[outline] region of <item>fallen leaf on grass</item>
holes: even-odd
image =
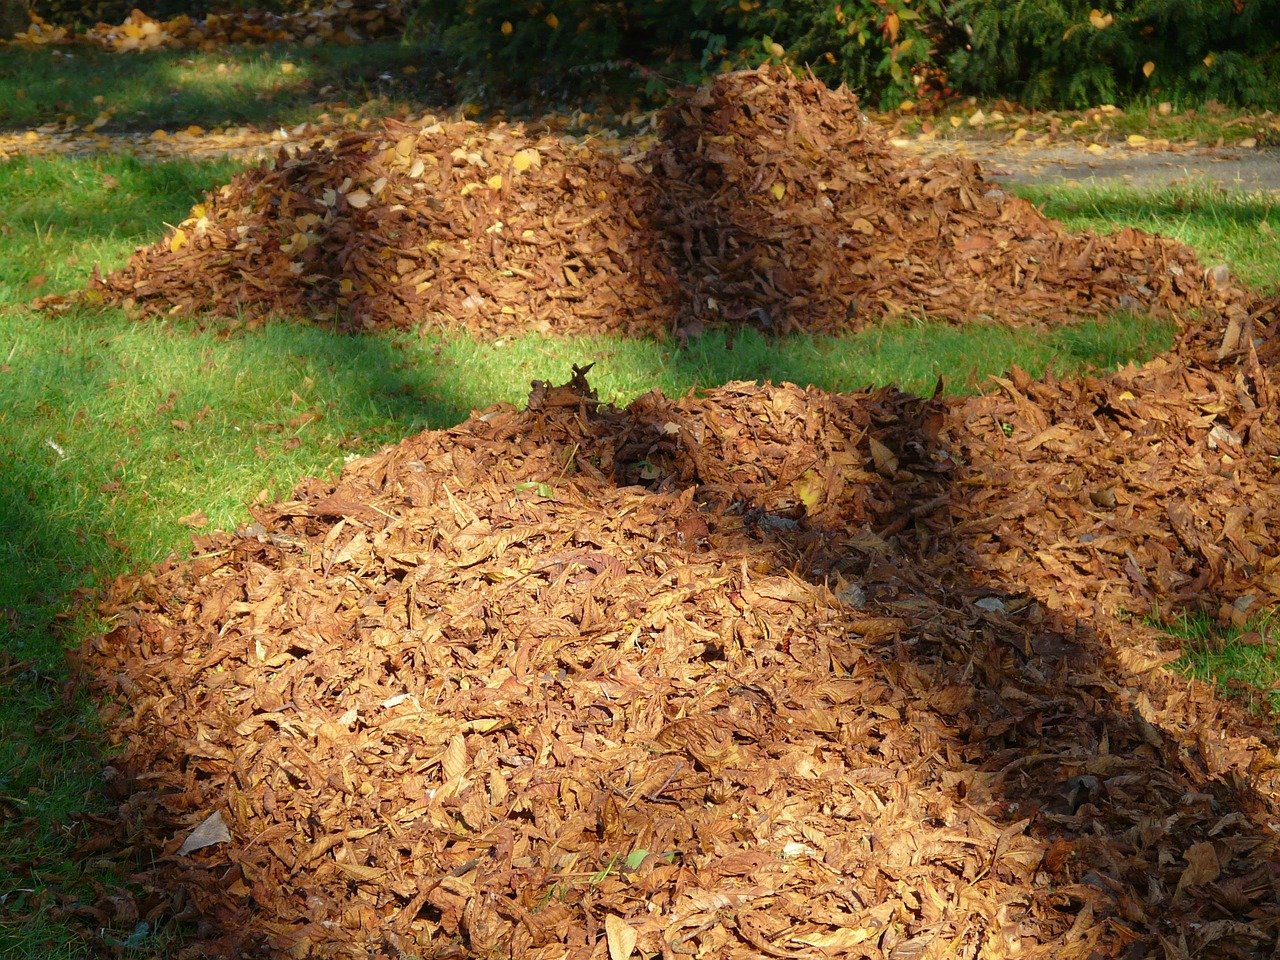
[[[196,528],[205,527],[209,522],[209,518],[202,509],[198,509],[180,518],[176,521],[185,526]]]

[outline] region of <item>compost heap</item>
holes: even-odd
[[[197,538],[193,557],[114,584],[101,612],[112,626],[84,655],[120,749],[104,779],[117,809],[96,823],[86,849],[126,866],[132,888],[74,908],[99,929],[181,917],[194,922],[193,957],[262,949],[272,956],[610,957],[1245,957],[1271,951],[1280,917],[1276,743],[1237,707],[1164,667],[1178,655],[1160,648],[1156,631],[1122,614],[1194,601],[1228,614],[1278,601],[1274,459],[1280,444],[1271,380],[1278,304],[1269,303],[1216,332],[1188,333],[1174,353],[1145,367],[1066,383],[1015,375],[990,397],[922,400],[888,389],[846,395],[741,382],[675,401],[651,392],[621,411],[597,402],[580,370],[563,388],[535,382],[526,411],[502,404],[349,465],[335,484],[311,480],[237,532]]]
[[[443,121],[417,127],[389,121],[381,131],[349,133],[235,178],[158,244],[139,250],[124,268],[93,283],[108,298],[150,313],[281,313],[329,318],[353,329],[458,322],[486,337],[525,332],[696,333],[708,324],[749,325],[771,331],[851,331],[883,315],[924,314],[959,322],[987,316],[1011,323],[1059,322],[1118,307],[1185,312],[1206,302],[1204,271],[1187,247],[1130,229],[1106,237],[1069,233],[1028,204],[988,184],[971,160],[943,158],[920,162],[900,154],[861,117],[855,95],[768,68],[729,75],[677,97],[661,116],[660,135],[647,151],[628,154],[624,145],[576,141],[516,126]]]

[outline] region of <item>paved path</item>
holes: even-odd
[[[923,156],[959,153],[976,159],[992,179],[1013,184],[1094,183],[1116,182],[1149,187],[1192,182],[1207,182],[1248,192],[1268,192],[1280,196],[1280,148],[1202,147],[1112,144],[1087,145],[1068,141],[1042,145],[974,139],[901,139],[891,141],[906,152]],[[326,130],[305,124],[292,130],[240,128],[209,132],[197,128],[161,135],[147,133],[111,134],[52,125],[29,131],[0,131],[0,157],[45,153],[83,154],[128,152],[148,158],[235,156],[249,161],[271,157],[282,147],[302,147]]]
[[[908,152],[929,156],[956,152],[977,159],[991,178],[1013,184],[1100,183],[1117,182],[1142,187],[1205,182],[1246,192],[1265,192],[1280,195],[1280,148],[1196,147],[1173,146],[1165,149],[1111,144],[1092,148],[1080,143],[1058,143],[1042,147],[973,140],[897,141]]]

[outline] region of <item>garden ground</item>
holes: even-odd
[[[1051,363],[1060,374],[1150,357],[1172,342],[1168,324],[1123,314],[1050,332],[948,327],[925,320],[883,324],[852,337],[798,337],[781,342],[750,332],[696,336],[680,351],[650,342],[598,337],[550,340],[527,336],[483,345],[457,333],[386,333],[352,337],[295,325],[136,324],[115,308],[80,309],[52,319],[20,306],[37,293],[63,293],[82,286],[95,259],[118,266],[136,243],[160,239],[164,223],[178,223],[202,192],[226,181],[234,164],[101,157],[19,156],[0,168],[9,256],[3,266],[4,299],[0,429],[13,456],[5,471],[5,568],[14,572],[0,601],[8,630],[3,799],[7,836],[1,863],[11,878],[3,930],[14,956],[70,955],[93,949],[76,940],[87,918],[49,910],[66,891],[80,891],[85,905],[102,903],[92,884],[112,881],[112,859],[75,865],[68,852],[94,829],[79,813],[104,811],[93,714],[82,692],[67,688],[61,649],[94,633],[78,601],[117,573],[145,568],[185,544],[190,528],[234,529],[246,523],[245,503],[278,501],[304,474],[332,476],[343,460],[428,427],[452,426],[472,408],[525,400],[530,379],[564,379],[573,361],[597,360],[591,382],[603,399],[623,403],[656,386],[670,396],[739,378],[789,380],[847,393],[872,383],[896,383],[922,394],[944,373],[952,389],[973,390],[1016,365],[1039,375]],[[1195,186],[1152,190],[1135,187],[1083,188],[1061,185],[1029,194],[1074,227],[1138,225],[1180,237],[1263,290],[1278,285],[1275,199]],[[1218,633],[1196,652],[1226,678],[1234,669],[1259,692],[1271,686],[1276,670],[1265,628],[1250,622],[1235,647]],[[125,912],[91,920],[111,928],[108,936],[144,950],[162,949],[176,931],[129,919]],[[645,840],[619,852],[630,873],[587,862],[587,887],[624,891],[645,859],[629,864]],[[533,475],[511,479],[522,497],[547,500]],[[601,827],[615,845],[630,831],[623,815],[617,826]],[[743,918],[739,936],[765,936]]]

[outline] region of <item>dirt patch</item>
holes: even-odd
[[[162,242],[139,251],[124,269],[95,281],[96,293],[144,313],[279,313],[329,318],[354,330],[441,322],[489,337],[527,331],[687,335],[710,325],[750,325],[773,332],[853,330],[887,315],[926,314],[960,323],[983,317],[1011,323],[1054,323],[1120,307],[1183,313],[1208,302],[1202,269],[1189,248],[1130,229],[1105,237],[1071,233],[986,180],[974,162],[941,157],[920,163],[894,148],[864,120],[851,94],[773,71],[733,74],[679,98],[664,112],[659,140],[643,153],[601,149],[520,127],[446,123],[347,134],[235,180],[203,204]]]
[[[1275,741],[1233,705],[1163,669],[1173,657],[1130,613],[1197,603],[1231,616],[1279,599],[1275,457],[1280,448],[1273,381],[1275,301],[1219,330],[1186,334],[1176,352],[1142,368],[1068,383],[1014,377],[993,397],[923,401],[889,389],[848,395],[739,383],[675,401],[650,393],[622,411],[598,404],[580,373],[564,388],[535,383],[526,411],[502,405],[350,465],[336,485],[310,481],[236,533],[197,538],[194,557],[115,584],[102,612],[116,626],[89,644],[84,661],[121,748],[105,779],[119,806],[88,843],[133,870],[134,892],[78,909],[95,928],[183,916],[195,925],[192,957],[261,949],[271,956],[397,955],[550,957],[603,955],[850,956],[1250,956],[1270,948],[1280,911]]]

